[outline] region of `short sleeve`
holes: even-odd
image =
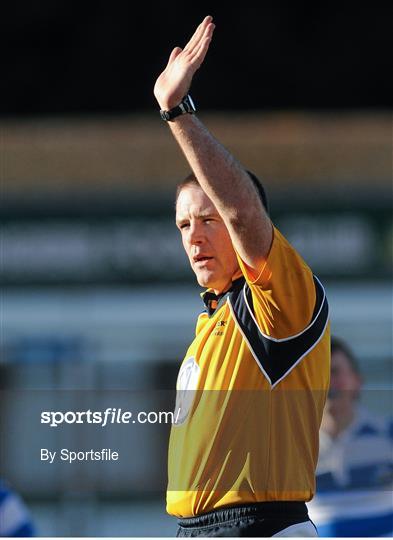
[[[256,275],[252,271],[238,255],[238,263],[252,293],[253,309],[258,325],[263,333],[277,339],[284,339],[302,332],[311,322],[316,305],[316,293],[314,277],[310,269],[302,258],[278,230],[274,226],[272,244],[267,259]]]

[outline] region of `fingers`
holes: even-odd
[[[215,27],[214,24],[209,24],[199,42],[194,48],[192,52],[189,56],[190,61],[195,64],[199,67],[202,63],[205,57],[209,47],[212,38],[213,32]]]
[[[207,16],[197,28],[193,35],[187,44],[184,48],[185,53],[186,52],[191,53],[195,50],[195,48],[199,46],[201,38],[202,38],[206,29],[212,21],[213,20],[211,16]]]
[[[192,64],[196,65],[198,69],[203,62],[208,50],[210,42],[210,40],[204,40],[200,45],[200,46],[193,56],[191,60]]]

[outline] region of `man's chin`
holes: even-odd
[[[213,286],[212,282],[208,279],[202,278],[204,277],[197,276],[197,281],[200,286],[204,288],[213,288]]]
[[[198,284],[202,287],[207,288],[214,288],[214,286],[216,282],[216,280],[214,280],[214,276],[209,272],[195,272]]]

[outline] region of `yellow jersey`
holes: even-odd
[[[315,492],[315,471],[318,455],[318,434],[329,383],[330,367],[330,341],[327,299],[322,285],[296,251],[275,227],[273,241],[268,257],[258,276],[254,276],[239,256],[240,273],[234,277],[231,289],[218,297],[209,289],[203,296],[208,309],[198,317],[195,338],[187,351],[178,375],[176,409],[177,423],[172,426],[169,445],[167,507],[168,513],[180,517],[192,517],[223,507],[269,501],[309,501]]]

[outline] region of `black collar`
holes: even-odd
[[[217,295],[213,291],[207,290],[201,295],[206,307],[206,310],[210,318],[218,308],[222,306],[225,302],[228,295],[235,290],[242,287],[245,280],[243,276],[233,281],[231,287],[226,291]]]

